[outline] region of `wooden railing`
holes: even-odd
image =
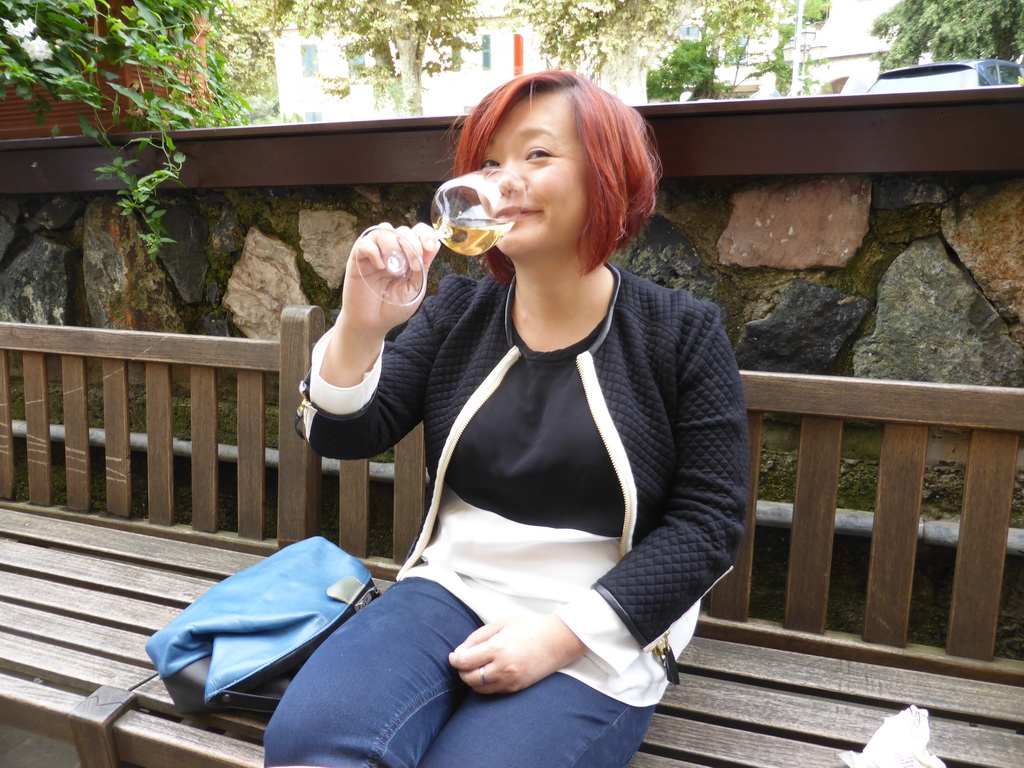
[[[666,178],[703,179],[733,176],[875,173],[1024,172],[1024,145],[1017,141],[981,141],[978,137],[1006,135],[1006,127],[1024,121],[1024,88],[992,87],[968,91],[696,102],[640,106],[639,110],[652,127]],[[377,121],[202,129],[174,132],[175,146],[188,157],[180,179],[190,189],[217,189],[247,187],[438,182],[451,174],[451,116]],[[118,182],[101,178],[91,169],[109,162],[108,152],[86,137],[0,141],[0,188],[3,194],[28,194],[113,191]]]

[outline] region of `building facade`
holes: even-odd
[[[346,39],[335,35],[304,36],[294,27],[284,31],[274,43],[281,114],[287,121],[300,122],[375,120],[395,117],[395,109],[391,99],[376,99],[372,84],[358,80],[358,68],[373,64],[371,58],[351,56],[346,51]],[[456,54],[459,62],[455,69],[424,78],[422,100],[423,116],[447,116],[465,113],[488,92],[517,74],[545,69],[547,64],[538,54],[528,29],[519,29],[501,13],[501,0],[481,3],[487,13],[480,19],[477,33],[466,38],[466,47]],[[338,93],[339,84],[347,87],[347,93]]]

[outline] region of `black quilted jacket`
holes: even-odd
[[[593,354],[600,387],[627,454],[637,493],[636,520],[629,553],[596,584],[642,646],[650,646],[728,570],[735,556],[743,525],[747,476],[746,415],[736,363],[716,307],[696,300],[686,292],[661,288],[626,272],[620,272],[620,285],[608,333]],[[361,412],[342,418],[319,412],[313,418],[308,440],[321,455],[345,459],[372,457],[396,443],[419,422],[424,421],[427,465],[433,482],[446,438],[456,417],[471,394],[511,348],[504,319],[509,288],[494,281],[451,277],[444,279],[436,296],[427,299],[396,341],[385,346],[382,377],[375,397]]]

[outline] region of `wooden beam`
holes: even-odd
[[[146,387],[147,468],[148,486],[148,516],[150,523],[167,526],[174,524],[173,437],[172,367],[164,363],[147,363],[145,367]]]
[[[46,359],[44,354],[32,352],[25,352],[23,356],[26,423],[26,449],[28,469],[29,499],[34,504],[48,505],[52,503],[52,471],[50,427],[49,391]]]
[[[66,478],[68,508],[83,512],[89,511],[91,504],[91,451],[89,441],[88,410],[88,382],[86,358],[67,354],[61,358],[63,387],[65,434],[64,459]]]
[[[280,342],[167,333],[101,329],[75,328],[72,334],[66,326],[28,325],[0,322],[0,347],[8,350],[81,355],[92,358],[205,365],[215,360],[218,367],[248,370],[277,371]]]
[[[794,514],[790,548],[784,625],[788,629],[821,634],[825,630],[838,483],[842,444],[843,422],[836,419],[804,416],[801,427],[794,504]]]
[[[839,418],[954,427],[978,427],[1024,432],[1024,389],[1018,388],[893,381],[844,377],[743,371],[742,376],[747,408],[752,411],[778,412]]]
[[[1001,135],[1007,126],[1024,122],[1024,93],[1017,87],[955,92],[817,97],[650,105],[637,108],[652,127],[666,178],[693,178],[858,173],[1017,172],[1024,170],[1024,147],[1018,142],[977,142],[976,136]],[[177,148],[187,156],[181,180],[187,188],[221,188],[355,184],[435,183],[451,175],[453,116],[379,121],[206,129],[172,132]],[[83,136],[0,142],[0,188],[8,194],[109,191],[116,188],[114,180],[100,180],[93,169],[110,161],[108,153]]]
[[[319,307],[289,306],[282,312],[281,329],[279,393],[279,478],[287,478],[287,482],[279,482],[277,536],[279,543],[283,546],[320,533],[320,511],[322,462],[306,441],[295,432],[294,419],[300,400],[299,385],[309,368],[312,348],[324,331],[325,326],[324,313]]]
[[[885,425],[880,458],[865,614],[864,636],[865,641],[903,647],[907,644],[913,583],[929,429],[924,426],[898,425]]]
[[[266,536],[266,516],[265,512],[266,492],[265,476],[266,424],[266,386],[264,373],[250,371],[243,371],[238,373],[237,392],[237,432],[238,454],[237,480],[238,486],[238,533],[240,537],[261,540]]]
[[[15,481],[14,476],[15,468],[11,408],[10,354],[4,349],[0,349],[0,498],[13,498]]]
[[[131,508],[131,463],[128,376],[128,363],[122,360],[104,359],[103,364],[103,386],[104,424],[106,436],[105,453],[105,467],[107,502],[107,513],[120,517],[129,517]]]
[[[965,481],[960,539],[957,552],[947,649],[950,654],[984,660],[993,659],[1000,612],[1006,537],[1009,526],[1017,465],[1018,435],[1013,433],[977,430],[971,435]]]

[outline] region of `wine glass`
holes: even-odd
[[[523,184],[517,175],[510,170],[499,168],[488,168],[453,179],[441,185],[433,198],[431,212],[431,221],[442,242],[452,250],[463,255],[478,257],[495,245],[512,227],[522,208],[523,200]]]
[[[488,168],[458,177],[442,184],[434,195],[431,208],[431,221],[440,240],[452,250],[463,255],[478,256],[491,249],[512,227],[523,205],[523,185],[518,176],[508,169]],[[410,235],[378,224],[364,231],[361,236],[375,230],[385,230],[393,235],[394,243],[382,243],[383,269],[367,258],[357,260],[359,273],[364,282],[377,297],[389,304],[407,306],[421,300],[426,288],[426,276],[419,245]]]

